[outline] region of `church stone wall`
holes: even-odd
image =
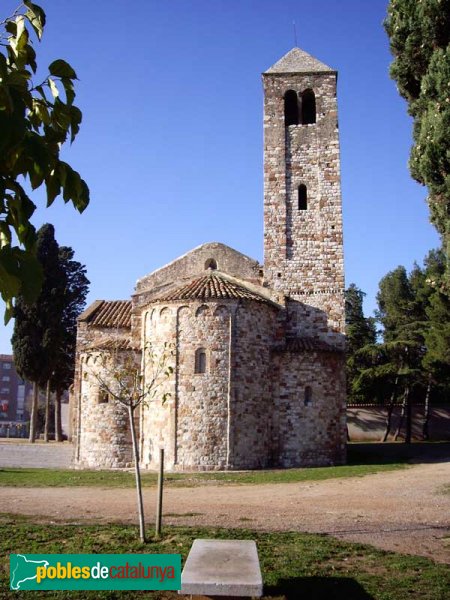
[[[109,468],[128,467],[132,465],[132,453],[131,436],[127,409],[118,402],[110,398],[106,402],[99,388],[99,383],[95,376],[96,372],[103,379],[105,379],[104,369],[101,365],[100,353],[82,354],[81,363],[81,369],[79,423],[79,436],[76,465],[91,468]]]
[[[273,452],[278,458],[278,465],[282,467],[311,466],[321,466],[345,463],[346,436],[344,354],[322,352],[306,352],[298,353],[282,352],[274,354],[273,361],[274,369]],[[308,402],[305,392],[308,385],[311,389],[311,395]]]
[[[247,303],[240,305],[236,312],[233,336],[232,380],[233,398],[230,417],[231,427],[231,451],[232,469],[251,469],[267,467],[270,462],[272,395],[270,372],[271,368],[271,358],[270,349],[273,343],[277,312],[272,306],[266,304]]]
[[[115,402],[105,403],[98,403],[99,395],[98,384],[94,375],[94,370],[98,368],[98,360],[96,365],[96,353],[88,349],[110,342],[119,344],[129,339],[130,330],[126,328],[93,327],[84,322],[79,322],[77,332],[76,364],[73,388],[70,395],[70,399],[72,419],[72,440],[74,444],[74,464],[77,467],[110,468],[129,466],[132,460],[131,453],[131,442],[127,415],[122,407]]]
[[[343,293],[344,287],[342,218],[341,207],[339,146],[336,95],[336,73],[267,74],[263,76],[265,95],[264,140],[264,168],[265,212],[264,216],[265,280],[276,290],[283,290],[285,294],[302,302],[313,305],[329,314],[329,330],[344,333],[344,306]],[[307,89],[313,89],[316,101],[316,123],[285,126],[284,117],[284,93],[290,89],[300,93]],[[298,210],[298,187],[301,183],[307,186],[307,210]]]
[[[178,399],[177,449],[177,468],[224,469],[228,464],[228,434],[229,376],[229,337],[231,313],[231,306],[217,302],[209,302],[206,304],[187,306],[179,311],[179,317],[177,342],[178,350],[178,363],[177,367],[178,379],[177,395]],[[206,368],[204,373],[195,373],[195,354],[200,348],[206,351]]]
[[[171,397],[162,405],[159,400],[153,401],[149,409],[144,410],[143,434],[144,438],[143,453],[143,463],[150,468],[155,468],[159,448],[164,448],[169,468],[180,469],[213,469],[226,468],[228,457],[228,435],[227,431],[229,394],[229,335],[231,314],[234,302],[197,302],[175,303],[165,306],[156,306],[152,313],[152,329],[146,328],[145,342],[150,342],[155,349],[169,340],[173,343],[174,372],[170,378],[164,381],[158,394],[169,393]],[[206,369],[204,373],[195,373],[195,355],[200,348],[206,351]],[[166,315],[165,323],[160,317]]]
[[[160,448],[165,448],[166,467],[177,470],[203,470],[237,468],[260,468],[269,464],[271,403],[270,354],[277,309],[265,303],[243,302],[236,300],[219,300],[205,302],[175,303],[165,306],[156,306],[151,312],[151,327],[147,323],[144,343],[150,342],[154,350],[167,339],[174,342],[174,374],[164,381],[157,396],[170,392],[170,398],[163,404],[157,399],[153,400],[149,408],[144,409],[142,431],[142,464],[150,468],[156,468]],[[195,355],[200,348],[206,351],[206,369],[204,373],[195,373]],[[166,316],[165,322],[161,322],[161,313]]]
[[[286,335],[289,337],[314,337],[331,344],[339,350],[345,349],[345,337],[341,329],[344,325],[341,322],[342,314],[341,309],[344,310],[344,297],[342,293],[338,292],[335,294],[303,294],[287,299],[286,304],[287,319],[286,326]]]
[[[173,355],[176,341],[176,323],[177,315],[175,306],[154,305],[149,307],[144,311],[142,316],[144,324],[142,334],[144,385],[150,385],[151,381],[156,380],[151,393],[141,410],[140,449],[142,466],[157,469],[159,461],[159,449],[163,448],[165,452],[165,463],[168,468],[173,468],[175,454],[174,445],[176,421],[176,402],[175,371],[166,377],[165,372],[169,366],[173,368],[175,359]]]

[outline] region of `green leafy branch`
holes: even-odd
[[[65,60],[57,59],[48,66],[48,74],[40,84],[33,85],[32,76],[37,70],[36,54],[30,34],[31,29],[41,41],[46,20],[45,14],[41,7],[29,1],[25,0],[12,15],[1,22],[0,43],[0,175],[0,293],[6,305],[5,322],[13,315],[13,303],[19,292],[27,301],[33,301],[38,295],[42,280],[42,274],[35,254],[36,232],[30,220],[36,208],[20,180],[28,180],[32,191],[44,185],[46,189],[48,207],[61,194],[65,203],[71,202],[79,212],[83,212],[89,202],[89,190],[87,184],[71,166],[60,159],[60,147],[68,140],[72,143],[79,131],[82,118],[81,110],[74,104],[76,72]]]

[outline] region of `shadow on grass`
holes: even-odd
[[[299,577],[290,579],[281,579],[276,586],[266,586],[264,590],[264,595],[271,597],[283,597],[287,600],[298,600],[301,598],[308,598],[312,600],[375,600],[373,596],[367,593],[361,585],[356,580],[346,577]]]
[[[375,443],[351,443],[347,444],[348,465],[408,463],[410,464],[448,462],[450,455],[450,442],[415,442],[410,444],[400,443]]]

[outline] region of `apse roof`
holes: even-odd
[[[255,292],[244,284],[239,284],[216,271],[212,271],[181,286],[174,290],[168,291],[152,299],[152,302],[158,301],[197,300],[236,299],[244,299],[272,303],[269,299]]]

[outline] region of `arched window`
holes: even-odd
[[[198,374],[206,373],[206,352],[204,348],[199,348],[196,350],[195,357],[195,373]]]
[[[307,190],[306,185],[302,184],[300,184],[298,188],[298,210],[307,210]]]
[[[299,124],[299,105],[297,92],[293,90],[288,90],[284,96],[284,108],[285,122],[285,126],[287,126],[295,124],[295,125]]]
[[[302,118],[301,120],[302,124],[311,124],[316,123],[316,107],[315,96],[313,90],[307,88],[302,94],[302,100],[301,104],[302,108]]]
[[[307,406],[311,405],[312,403],[312,387],[310,386],[306,386],[304,392],[304,405]]]
[[[205,270],[209,269],[214,270],[218,269],[217,268],[217,263],[215,259],[211,258],[205,262]]]

